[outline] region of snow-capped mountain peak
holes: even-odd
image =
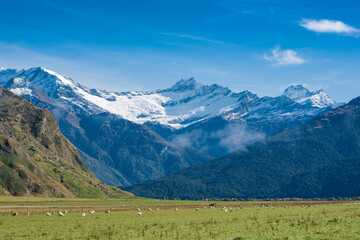
[[[46,69],[42,67],[35,67],[27,70],[25,70],[25,74],[32,78],[31,81],[39,81],[48,82],[48,83],[52,81],[56,84],[59,85],[63,85],[74,86],[75,82],[69,78],[63,76],[53,71]]]
[[[285,89],[285,90],[283,94],[282,95],[286,96],[300,104],[308,104],[314,107],[323,108],[329,107],[334,105],[335,101],[330,98],[323,90],[319,90],[315,92],[312,92],[308,90],[308,89],[301,85],[292,85]]]

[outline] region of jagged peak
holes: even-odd
[[[182,79],[175,84],[171,89],[178,90],[191,90],[195,89],[200,88],[203,86],[202,84],[197,82],[193,77],[186,79]]]
[[[33,67],[26,70],[23,72],[27,75],[30,75],[38,73],[42,73],[52,77],[55,78],[56,82],[65,85],[75,85],[75,82],[69,78],[63,76],[56,72],[45,68],[41,66],[37,67]]]
[[[19,72],[19,70],[17,69],[10,68],[4,67],[0,67],[0,72]]]
[[[312,92],[310,91],[302,85],[289,85],[291,86],[287,87],[282,95],[287,97],[301,104],[309,104],[314,107],[315,107],[323,108],[332,106],[336,103],[322,90],[317,90],[316,92]]]
[[[207,85],[205,85],[196,81],[193,77],[186,79],[182,79],[170,88],[169,89],[165,89],[165,91],[179,91],[194,90],[203,91],[201,90],[208,91],[221,91],[230,92],[232,91],[228,88],[217,84]]]
[[[291,99],[296,100],[297,100],[311,96],[313,93],[311,92],[306,88],[302,85],[291,85],[287,87],[282,95],[283,95]]]

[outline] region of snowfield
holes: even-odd
[[[155,91],[123,92],[113,92],[95,89],[90,89],[76,82],[53,71],[38,67],[25,70],[5,69],[0,69],[0,83],[4,86],[20,96],[31,95],[35,87],[39,88],[51,98],[63,103],[70,109],[80,109],[87,114],[94,114],[104,112],[109,112],[136,123],[143,124],[147,122],[152,122],[178,129],[218,116],[229,121],[239,121],[243,119],[255,119],[262,121],[277,118],[297,118],[307,115],[315,115],[327,108],[337,105],[323,90],[312,92],[300,85],[288,87],[280,97],[266,97],[260,98],[256,95],[247,91],[236,93],[227,88],[216,84],[209,86],[196,82],[193,78],[181,80],[169,88]]]

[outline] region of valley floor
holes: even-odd
[[[0,239],[238,239],[360,239],[360,204],[356,202],[216,202],[218,206],[214,209],[209,208],[209,203],[216,203],[212,201],[170,201],[135,198],[128,198],[113,200],[75,199],[49,199],[0,197]],[[64,211],[68,211],[65,217],[59,217],[57,211]],[[46,216],[46,212],[57,212],[53,216]],[[227,206],[227,212],[220,210],[223,205]],[[11,211],[18,212],[18,216],[11,216]],[[141,208],[142,215],[138,215],[137,207]],[[97,212],[93,215],[89,214],[90,209]],[[29,216],[25,215],[27,211],[31,212]],[[150,206],[154,211],[147,211]],[[87,216],[82,217],[83,211]],[[175,212],[175,207],[180,210]],[[110,213],[104,212],[111,209]],[[195,208],[201,209],[197,212]],[[159,211],[154,210],[159,207]]]

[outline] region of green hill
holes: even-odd
[[[293,128],[286,129],[279,133],[260,142],[254,144],[239,152],[192,167],[166,177],[132,186],[126,189],[139,196],[158,198],[176,198],[189,199],[212,198],[236,198],[301,197],[305,198],[322,197],[349,197],[360,196],[360,96],[346,105],[318,116],[312,120],[303,123]]]
[[[34,106],[22,98],[1,87],[0,88],[0,194],[4,195],[23,196],[69,197],[117,197],[122,196],[128,193],[116,188],[111,187],[96,179],[94,175],[82,161],[79,154],[76,149],[61,133],[55,118],[49,111],[38,108]]]

